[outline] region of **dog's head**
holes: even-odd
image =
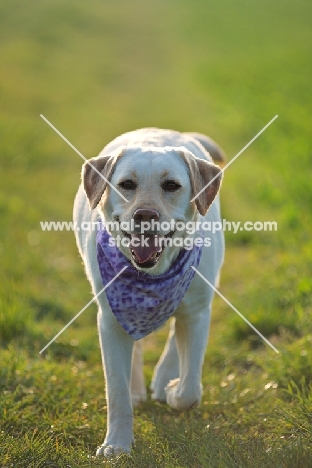
[[[83,165],[82,178],[84,187],[91,209],[98,208],[103,215],[113,237],[118,241],[118,247],[137,269],[156,275],[165,272],[177,256],[181,248],[175,247],[173,242],[176,237],[186,237],[186,231],[176,230],[177,222],[184,223],[197,220],[199,214],[205,215],[216,196],[220,187],[222,176],[220,167],[207,160],[197,158],[184,147],[150,147],[146,148],[134,147],[122,147],[113,154],[99,156],[91,159]],[[201,194],[193,201],[189,201],[199,193]]]

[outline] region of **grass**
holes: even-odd
[[[183,0],[148,2],[141,0],[110,2],[73,0],[13,1],[0,4],[1,57],[0,92],[1,177],[0,196],[1,233],[0,312],[1,367],[0,372],[0,468],[79,467],[115,466],[126,467],[258,467],[305,468],[312,465],[312,410],[311,239],[311,156],[310,119],[312,108],[311,77],[311,3],[305,0],[294,3],[287,0],[249,2],[245,0],[212,2]],[[82,161],[38,116],[42,113],[87,157],[95,156],[110,139],[124,131],[147,126],[154,126],[207,133],[219,142],[231,159],[277,113],[279,117],[226,172],[221,195],[223,218],[232,221],[278,221],[277,232],[226,232],[227,249],[220,290],[279,350],[279,356],[258,340],[254,333],[219,297],[215,298],[210,337],[203,374],[204,396],[200,407],[184,415],[149,400],[136,411],[135,426],[136,445],[131,455],[110,463],[94,458],[95,448],[102,442],[105,430],[106,406],[96,326],[96,308],[93,304],[41,357],[38,352],[92,297],[71,232],[41,232],[40,220],[70,220],[73,200],[79,181]],[[166,336],[166,328],[145,340],[145,373],[148,384]]]

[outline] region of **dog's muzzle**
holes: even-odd
[[[123,233],[129,240],[129,247],[133,260],[138,266],[146,268],[150,268],[155,266],[161,256],[163,251],[167,245],[166,239],[171,238],[174,234],[175,231],[172,231],[165,235],[154,233],[145,232],[143,233],[138,232],[130,233],[123,231]]]

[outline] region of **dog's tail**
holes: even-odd
[[[186,132],[185,134],[197,140],[209,153],[214,161],[215,162],[220,165],[224,164],[226,160],[224,151],[222,149],[218,144],[207,136],[206,135],[194,132]]]

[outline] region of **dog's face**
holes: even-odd
[[[195,221],[199,214],[205,215],[219,190],[222,176],[220,168],[207,160],[198,159],[183,147],[146,148],[134,147],[124,147],[112,155],[99,156],[84,164],[82,177],[85,190],[92,209],[98,206],[100,211],[109,227],[109,231],[116,241],[118,247],[137,269],[155,275],[159,275],[168,269],[177,256],[181,248],[174,246],[176,237],[183,239],[187,236],[186,230],[176,230],[177,223]],[[194,202],[190,203],[191,198],[203,189],[210,181],[211,183]],[[118,190],[112,189],[108,182]]]

